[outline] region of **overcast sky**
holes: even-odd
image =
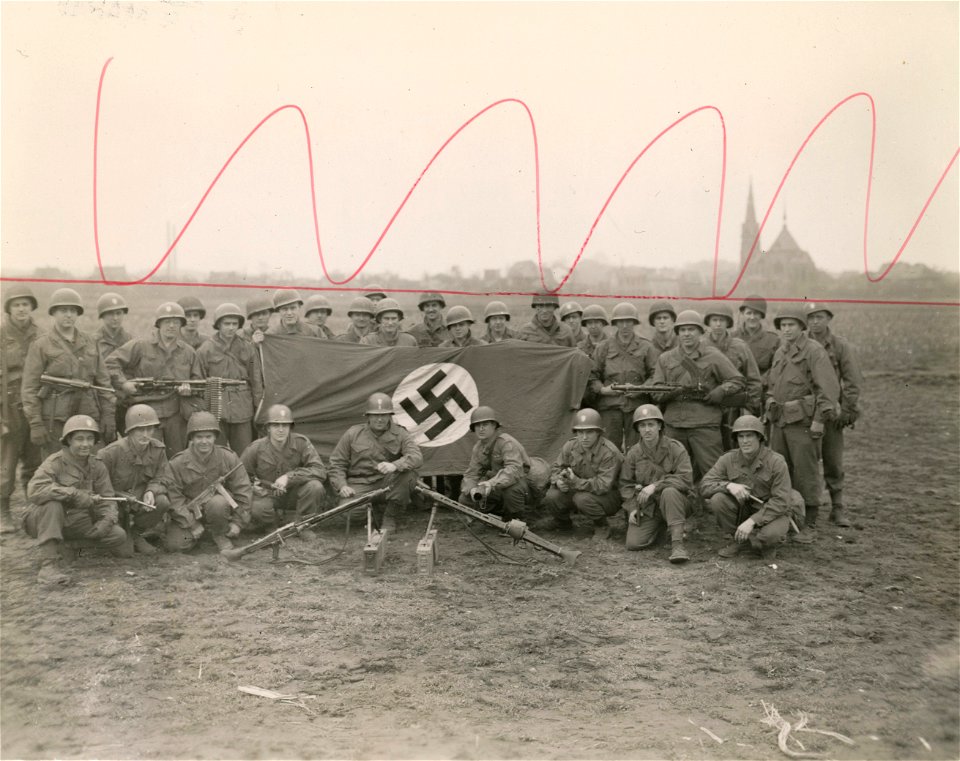
[[[497,99],[525,101],[535,119],[540,155],[543,259],[572,263],[602,205],[629,163],[667,124],[705,104],[721,109],[727,129],[726,193],[720,244],[721,259],[737,261],[748,185],[752,177],[758,215],[762,216],[795,152],[818,120],[842,98],[862,90],[877,102],[877,138],[869,234],[869,263],[874,272],[893,256],[958,145],[958,5],[954,3],[546,3],[128,4],[2,3],[2,256],[5,269],[51,264],[85,275],[95,266],[92,201],[94,113],[100,67],[112,57],[103,88],[100,139],[100,232],[104,264],[124,264],[136,277],[147,273],[167,249],[169,225],[180,229],[226,158],[260,119],[280,105],[297,104],[309,122],[321,240],[328,268],[350,275],[361,264],[430,157],[459,126]],[[457,137],[425,177],[372,258],[369,269],[419,273],[460,266],[464,273],[537,257],[533,141],[524,108],[509,103],[490,111]],[[269,122],[234,161],[183,238],[178,253],[180,266],[196,270],[293,271],[324,285],[313,229],[306,140],[300,118],[290,109]],[[678,265],[713,257],[723,140],[718,115],[705,110],[674,130],[638,163],[599,224],[584,256],[646,265]],[[863,98],[846,105],[820,130],[790,176],[761,239],[770,245],[787,215],[790,231],[821,268],[834,271],[863,269],[863,220],[870,141],[870,112]],[[958,269],[958,170],[954,165],[902,260]]]

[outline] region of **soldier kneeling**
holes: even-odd
[[[620,491],[628,518],[626,550],[646,549],[654,546],[661,531],[666,527],[670,534],[672,549],[669,559],[671,563],[683,563],[690,559],[683,543],[686,514],[686,497],[693,487],[692,467],[688,453],[681,443],[663,434],[663,416],[658,407],[649,403],[637,408],[633,415],[633,426],[639,435],[639,441],[627,452],[620,476]]]
[[[268,408],[266,422],[267,436],[257,439],[244,450],[241,459],[248,474],[254,479],[251,519],[253,526],[270,525],[283,510],[294,509],[297,520],[318,512],[325,493],[323,482],[326,478],[326,470],[320,457],[307,437],[292,432],[294,421],[291,410],[286,405],[276,404]],[[315,535],[309,528],[300,532],[303,539],[313,539]]]
[[[60,568],[62,542],[66,539],[93,539],[118,557],[130,557],[132,553],[126,534],[119,525],[116,505],[101,498],[113,496],[113,490],[107,470],[103,463],[93,456],[93,449],[100,436],[99,426],[90,416],[77,415],[68,419],[63,426],[60,451],[49,456],[36,471],[27,488],[29,503],[23,522],[25,532],[38,541],[41,557],[38,582],[50,585],[67,584],[71,580]]]
[[[729,558],[736,556],[748,543],[765,560],[775,559],[777,547],[784,542],[793,516],[802,519],[804,507],[803,497],[792,488],[785,458],[764,445],[765,434],[762,422],[756,416],[744,415],[736,420],[730,429],[739,447],[722,455],[701,481],[700,488],[702,496],[709,499],[709,506],[723,532],[734,540],[719,550],[720,557]]]
[[[497,510],[505,520],[522,517],[529,491],[526,474],[530,467],[530,460],[522,444],[510,435],[502,431],[496,412],[488,406],[478,406],[471,415],[470,427],[478,439],[472,451],[468,467],[463,477],[459,499],[462,504],[488,512]]]

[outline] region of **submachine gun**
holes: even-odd
[[[500,530],[512,539],[514,543],[527,542],[560,558],[566,563],[573,564],[582,552],[567,550],[542,538],[528,530],[526,523],[515,519],[508,521],[504,521],[497,517],[466,506],[430,489],[423,482],[419,482],[413,487],[416,491],[434,502],[469,516]]]

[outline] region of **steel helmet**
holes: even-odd
[[[239,327],[242,327],[245,321],[245,316],[237,305],[232,303],[225,303],[218,306],[214,313],[213,328],[218,329],[220,320],[227,316],[239,318]]]
[[[438,302],[442,309],[446,307],[445,299],[442,294],[435,292],[423,292],[418,299],[418,307],[422,312],[425,304],[432,302]]]
[[[220,430],[219,425],[214,415],[206,411],[197,411],[192,414],[187,423],[186,433],[188,441],[194,433],[201,432],[212,432],[219,433]]]
[[[114,311],[121,311],[125,314],[129,312],[128,306],[122,296],[116,293],[108,292],[100,296],[97,302],[97,306],[98,317],[103,317],[104,314]]]
[[[498,417],[494,409],[488,406],[479,406],[471,413],[470,424],[470,429],[473,430],[475,424],[486,422],[495,422],[499,427],[500,423]]]
[[[782,319],[786,318],[795,320],[801,324],[802,329],[806,330],[807,323],[803,308],[799,305],[792,305],[788,304],[783,306],[778,314],[773,320],[775,328],[780,330],[780,323]]]
[[[573,314],[583,314],[583,309],[579,303],[575,302],[566,302],[560,307],[559,314],[561,321],[565,320],[565,318]]]
[[[200,318],[203,319],[206,315],[206,310],[202,302],[196,296],[184,296],[177,300],[177,302],[183,309],[185,313],[191,311],[196,311],[200,312]]]
[[[144,404],[135,404],[128,409],[125,416],[125,431],[128,432],[136,428],[151,427],[160,425],[160,421],[156,412],[150,405]]]
[[[728,304],[722,303],[712,307],[705,312],[703,324],[708,326],[711,316],[721,316],[725,318],[727,323],[727,328],[732,328],[735,323],[732,310]]]
[[[446,319],[447,327],[464,322],[473,323],[474,321],[471,312],[467,307],[458,305],[450,308],[447,314]]]
[[[99,442],[100,434],[100,430],[98,424],[93,418],[87,415],[74,415],[67,420],[64,424],[60,440],[62,444],[67,445],[70,434],[80,431],[87,431],[95,434],[95,440]]]
[[[808,317],[814,313],[823,312],[833,318],[834,314],[827,304],[815,302],[810,302],[806,307],[805,312]]]
[[[177,302],[167,302],[158,306],[155,315],[154,327],[158,327],[159,323],[162,319],[173,318],[180,320],[182,326],[187,322],[184,309]]]
[[[74,307],[78,310],[78,314],[82,315],[84,311],[80,295],[75,290],[68,288],[57,289],[52,295],[50,303],[48,307],[48,314],[52,314],[57,307],[70,306]]]
[[[645,404],[638,407],[634,412],[632,419],[632,423],[635,430],[640,422],[648,420],[657,420],[663,422],[664,419],[661,410],[655,405],[649,404]]]
[[[574,431],[579,430],[603,430],[602,420],[599,412],[593,409],[585,408],[577,412],[574,421],[572,428]]]
[[[375,314],[376,320],[379,322],[383,315],[390,312],[394,312],[398,314],[399,319],[403,321],[404,315],[403,311],[396,299],[390,298],[384,298],[375,304],[376,313]]]
[[[363,294],[363,296],[369,299],[380,298],[378,299],[383,299],[387,298],[387,294],[383,291],[381,286],[377,285],[371,285]]]
[[[653,326],[655,317],[661,313],[667,313],[671,315],[676,322],[677,314],[673,305],[670,301],[662,300],[651,303],[649,310],[648,317],[648,321],[651,326]]]
[[[274,404],[269,407],[267,411],[266,420],[266,424],[276,423],[294,425],[294,421],[291,410],[288,406],[281,404]]]
[[[493,316],[505,316],[508,322],[511,318],[511,317],[508,307],[504,302],[496,301],[492,301],[486,305],[484,310],[483,319],[485,323]]]
[[[272,299],[274,309],[278,311],[282,307],[293,304],[302,305],[303,301],[296,289],[277,289],[274,293]]]
[[[378,414],[394,414],[394,407],[393,402],[390,396],[384,393],[377,392],[368,397],[365,415]]]
[[[549,306],[553,306],[559,308],[559,299],[556,295],[550,294],[537,294],[532,297],[531,307],[535,308],[542,305]]]
[[[756,433],[760,436],[761,440],[765,440],[765,432],[763,424],[760,419],[752,415],[742,415],[735,420],[731,428],[731,432],[734,437],[741,432],[752,432]]]
[[[348,317],[355,313],[365,313],[374,316],[376,312],[376,308],[373,302],[366,298],[361,296],[352,300],[348,309]]]
[[[38,306],[38,302],[31,289],[27,286],[23,284],[13,284],[4,294],[4,311],[9,314],[10,312],[10,302],[16,299],[29,299],[32,305],[32,310],[36,310]]]
[[[675,333],[679,333],[679,328],[683,326],[694,326],[698,328],[702,334],[705,332],[703,323],[700,314],[694,310],[683,310],[677,316],[677,320],[673,327]]]
[[[253,297],[246,302],[246,315],[247,319],[258,313],[263,312],[274,313],[272,299],[268,294],[264,292]]]
[[[304,306],[304,312],[308,317],[311,312],[318,311],[326,311],[328,315],[333,313],[332,307],[328,299],[323,294],[313,294],[306,299]]]
[[[744,300],[739,309],[741,313],[747,308],[760,313],[765,319],[768,309],[767,301],[763,297],[757,296],[749,296]]]
[[[605,325],[609,325],[609,319],[605,309],[599,305],[592,304],[587,306],[584,310],[582,316],[582,321],[585,323],[591,320],[601,320]]]
[[[628,320],[636,324],[640,322],[636,306],[628,302],[621,302],[616,305],[612,311],[611,316],[611,323],[614,324],[618,321],[623,321]]]

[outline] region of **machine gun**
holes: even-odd
[[[385,495],[390,491],[390,487],[383,487],[350,499],[333,508],[322,513],[307,516],[299,520],[293,521],[284,525],[243,547],[222,550],[220,554],[228,560],[235,561],[250,553],[263,548],[272,547],[274,561],[279,559],[279,552],[286,539],[292,537],[300,535],[302,531],[331,518],[349,511],[364,504],[369,503],[381,496]]]
[[[413,489],[436,503],[448,507],[498,529],[502,531],[513,540],[514,544],[524,541],[549,552],[559,557],[565,562],[573,564],[582,552],[566,550],[548,541],[529,531],[525,523],[515,519],[506,522],[497,517],[463,505],[431,489],[421,482],[417,482]]]
[[[230,505],[232,509],[236,510],[238,505],[231,494],[223,485],[224,481],[235,471],[242,466],[242,462],[238,462],[235,466],[217,479],[186,504],[185,509],[193,514],[194,518],[199,521],[202,517],[202,505],[215,494],[220,494]]]
[[[137,385],[137,393],[147,395],[169,395],[184,385],[190,386],[190,396],[203,396],[207,409],[219,423],[222,413],[222,404],[223,392],[225,388],[246,386],[247,382],[243,380],[214,377],[203,379],[192,379],[182,380],[176,379],[134,378],[130,380]]]
[[[117,393],[114,389],[107,387],[99,386],[89,382],[81,381],[70,378],[66,378],[42,374],[40,377],[41,382],[47,385],[80,390],[93,390],[113,394]]]
[[[676,383],[664,382],[652,383],[641,384],[619,383],[611,384],[610,388],[616,392],[627,394],[646,394],[654,397],[659,396],[672,395],[676,399],[694,401],[704,401],[707,391],[702,385],[692,386]]]

